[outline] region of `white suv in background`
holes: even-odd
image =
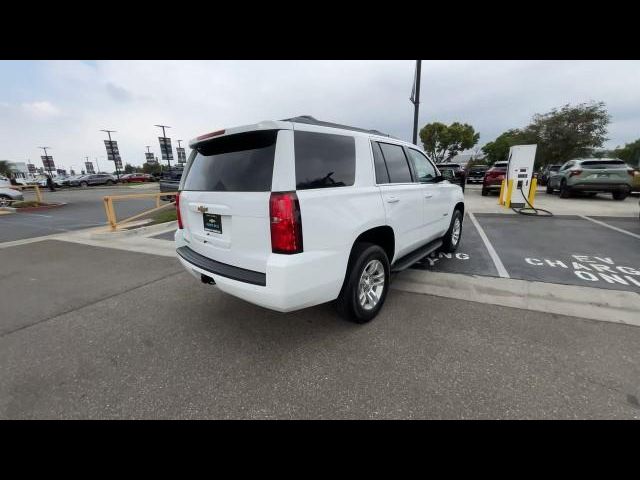
[[[365,130],[316,120],[308,115],[280,121],[271,121],[209,133],[190,141],[192,152],[182,177],[177,198],[178,226],[175,237],[178,258],[188,271],[205,283],[217,285],[220,290],[266,308],[286,312],[335,300],[339,311],[347,318],[359,323],[369,321],[380,311],[389,289],[390,273],[406,268],[438,248],[452,253],[460,242],[464,209],[462,188],[444,180],[439,171],[416,146],[373,130]]]

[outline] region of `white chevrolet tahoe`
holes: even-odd
[[[375,317],[382,307],[389,289],[390,273],[404,269],[437,249],[453,252],[460,242],[464,210],[464,200],[461,188],[444,180],[437,168],[416,146],[373,130],[365,130],[316,120],[308,115],[280,121],[271,121],[209,133],[190,141],[192,152],[184,171],[176,200],[178,223],[175,240],[178,259],[191,274],[205,283],[217,285],[220,290],[266,308],[286,312],[335,300],[340,314],[353,321],[363,323]]]

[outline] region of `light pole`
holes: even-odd
[[[37,148],[44,149],[45,159],[47,163],[46,167],[48,171],[50,176],[52,177],[52,173],[50,165],[49,158],[48,160],[47,148],[51,148],[47,146],[41,146]]]
[[[116,133],[116,131],[109,130],[105,129],[100,130],[100,131],[108,133],[110,149],[112,154],[114,158],[114,163],[116,168],[116,172],[118,181],[120,180],[120,175],[118,165],[118,160],[113,150],[113,146],[111,138],[111,133]]]
[[[413,143],[417,145],[418,125],[419,104],[420,92],[421,65],[421,60],[416,60],[416,70],[412,95],[410,99],[414,106],[414,115],[413,138]]]
[[[166,139],[165,128],[171,128],[170,126],[162,125],[154,125],[154,126],[162,128],[163,136],[163,141],[166,142]],[[168,167],[171,168],[169,157],[169,153],[171,152],[167,152],[167,157]],[[167,145],[165,142],[165,152],[167,148]]]
[[[97,173],[100,173],[100,169],[98,161],[98,159],[96,156],[95,159],[96,165],[98,170]]]

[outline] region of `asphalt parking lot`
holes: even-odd
[[[640,220],[632,217],[589,217],[562,215],[548,218],[488,213],[474,213],[475,223],[465,214],[463,234],[458,251],[454,254],[434,253],[412,268],[474,275],[500,276],[517,279],[640,292]]]
[[[2,242],[76,230],[105,224],[102,197],[108,193],[138,193],[129,189],[112,188],[53,193],[69,204],[39,217],[21,213],[0,217],[0,306],[0,418],[569,418],[640,418],[640,327],[402,291],[392,290],[382,313],[371,323],[360,327],[341,320],[329,304],[287,314],[272,312],[238,300],[194,280],[172,256],[173,230],[132,239],[128,245],[102,240],[87,244],[78,239],[46,240],[20,245]],[[640,293],[640,222],[637,217],[637,198],[615,203],[604,197],[586,207],[581,199],[542,198],[557,215],[552,218],[522,217],[495,205],[496,199],[483,197],[473,187],[466,190],[467,209],[461,246],[454,255],[436,254],[413,268],[428,271],[529,280]],[[131,215],[151,204],[122,204],[121,215]]]
[[[361,326],[338,319],[330,304],[284,315],[256,307],[194,281],[172,258],[50,240],[1,249],[0,303],[3,307],[0,336],[0,418],[515,418],[640,418],[640,328],[396,291],[390,293],[384,310],[374,322]]]
[[[42,192],[45,202],[67,203],[57,208],[28,212],[21,212],[9,215],[0,215],[0,242],[13,241],[100,226],[107,223],[102,197],[109,195],[116,195],[138,193],[150,193],[159,191],[158,184],[149,184],[142,188],[117,185],[112,187],[90,187],[86,189],[74,188],[68,189],[57,189],[54,193],[42,188]],[[114,203],[116,213],[119,218],[131,216],[155,206],[155,200],[140,199],[135,201]],[[31,191],[25,191],[25,200],[35,200],[35,194]]]

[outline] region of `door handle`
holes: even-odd
[[[424,198],[432,198],[433,196],[433,194],[424,194]]]
[[[397,197],[388,197],[387,200],[388,203],[397,203],[401,200]]]

